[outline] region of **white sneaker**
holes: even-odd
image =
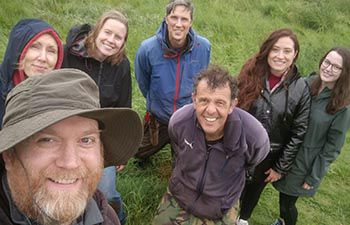
[[[237,225],[249,225],[248,221],[246,220],[241,219],[237,219],[236,224]]]

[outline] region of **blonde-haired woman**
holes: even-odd
[[[128,20],[121,12],[114,10],[105,13],[99,18],[94,26],[87,24],[76,26],[71,29],[68,34],[64,51],[64,59],[62,67],[67,68],[77,68],[87,73],[96,83],[99,86],[101,107],[131,107],[131,102],[132,90],[131,83],[130,64],[125,51],[125,46],[128,35]],[[116,190],[116,171],[122,169],[123,165],[117,165],[114,167],[108,167],[104,169],[104,174],[99,184],[99,188],[105,195],[114,209],[115,209],[122,224],[124,224],[126,216],[123,210],[120,194]]]

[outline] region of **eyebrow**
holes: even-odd
[[[291,47],[281,47],[277,45],[273,45],[272,49],[273,48],[285,49],[289,49],[293,50],[295,48]]]
[[[42,43],[37,40],[33,41],[35,42],[32,42],[31,46],[36,45],[34,44],[38,44],[42,45]]]
[[[49,45],[48,48],[51,48],[57,50],[58,48],[58,46],[54,45]]]

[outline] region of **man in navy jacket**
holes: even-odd
[[[174,152],[174,167],[168,189],[159,207],[153,224],[171,224],[174,219],[181,222],[175,224],[211,224],[212,220],[216,224],[234,224],[236,220],[239,198],[244,186],[246,170],[255,166],[265,158],[269,150],[269,138],[261,123],[248,113],[236,107],[237,101],[237,85],[235,79],[225,70],[217,66],[213,66],[199,74],[194,84],[193,103],[185,106],[173,114],[169,123],[169,134]]]
[[[166,16],[159,28],[156,35],[142,42],[135,59],[135,72],[137,81],[140,89],[143,95],[146,99],[147,107],[147,112],[145,118],[145,133],[143,141],[139,150],[135,157],[145,159],[157,152],[169,142],[167,130],[170,116],[178,109],[191,102],[191,94],[193,86],[194,78],[199,72],[207,67],[209,63],[211,46],[207,39],[198,35],[192,28],[194,7],[190,0],[171,0],[166,7]]]

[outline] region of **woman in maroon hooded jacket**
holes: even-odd
[[[18,22],[13,28],[9,36],[8,43],[4,58],[0,67],[0,89],[1,93],[0,98],[0,121],[2,122],[3,115],[5,110],[4,103],[7,95],[11,90],[15,86],[28,77],[51,71],[51,70],[60,68],[63,60],[63,48],[62,43],[58,34],[53,28],[53,27],[46,22],[38,19],[25,19]]]

